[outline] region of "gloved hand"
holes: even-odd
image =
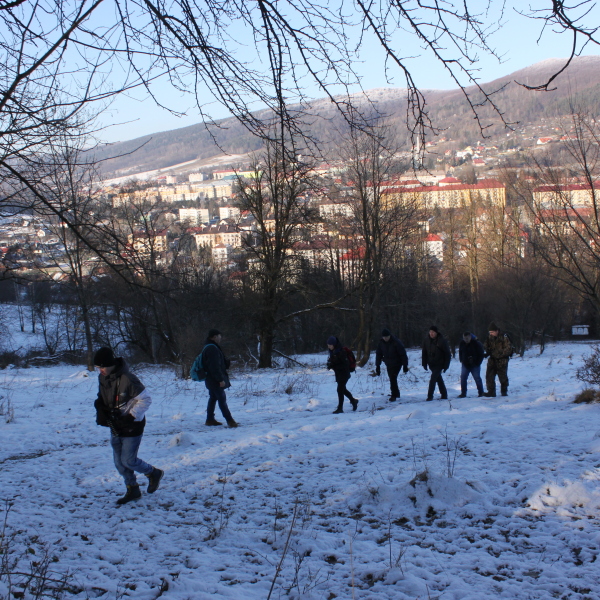
[[[135,418],[133,414],[127,413],[129,414],[126,414],[121,417],[121,421],[123,424],[128,426],[133,424],[135,420]]]
[[[381,370],[380,366],[377,366],[375,370],[376,375],[379,376],[381,375]]]
[[[403,372],[406,373],[407,373],[409,369],[408,368],[406,365],[403,365]]]
[[[97,399],[94,404],[96,411],[96,424],[98,425],[108,427],[108,414],[101,400]]]
[[[327,370],[331,370],[332,366],[331,367],[331,362],[328,360],[326,364]]]

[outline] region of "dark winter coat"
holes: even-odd
[[[497,368],[502,368],[508,365],[509,358],[512,354],[512,343],[506,334],[499,332],[497,336],[488,335],[484,345],[485,352],[496,365]]]
[[[124,359],[117,357],[115,367],[111,373],[105,376],[100,373],[98,396],[94,404],[97,412],[97,424],[110,427],[112,434],[121,437],[136,437],[143,434],[146,421],[144,414],[151,402],[150,398],[144,386],[136,376],[129,371]]]
[[[335,374],[336,381],[346,381],[351,377],[350,372],[350,363],[346,352],[342,346],[341,342],[336,337],[336,343],[333,350],[329,350],[329,356],[327,362],[327,368],[333,370]]]
[[[376,367],[380,367],[382,361],[388,368],[399,371],[401,367],[408,368],[408,359],[406,351],[400,340],[394,336],[390,336],[388,343],[382,338],[379,342],[376,352]]]
[[[230,365],[230,360],[226,358],[220,346],[210,339],[207,339],[203,350],[202,365],[207,374],[205,381],[206,387],[218,388],[221,381],[226,383],[223,389],[231,387],[230,381],[227,371]]]
[[[474,334],[471,334],[471,339],[469,343],[467,343],[462,339],[459,346],[459,360],[465,367],[470,368],[480,366],[483,360],[484,354],[484,347]]]
[[[438,333],[436,337],[432,339],[428,334],[424,339],[422,347],[422,364],[424,368],[429,367],[433,369],[441,369],[446,370],[449,366],[451,358],[451,353],[447,342],[441,333]]]

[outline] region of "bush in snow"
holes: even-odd
[[[587,388],[578,393],[575,398],[574,403],[588,403],[600,402],[600,391],[589,388]]]
[[[600,346],[596,345],[593,348],[592,354],[584,357],[583,367],[577,368],[576,377],[581,380],[592,385],[600,385]]]

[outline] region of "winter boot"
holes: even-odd
[[[461,394],[456,397],[458,398],[465,398],[467,397],[466,393],[461,393]]]
[[[211,419],[207,419],[205,423],[206,426],[218,426],[222,425],[222,423],[213,418],[209,418]]]
[[[496,397],[496,393],[494,392],[486,392],[482,395],[485,397]]]
[[[227,421],[227,423],[228,427],[232,428],[236,428],[240,425],[233,419],[231,419]]]
[[[506,389],[505,389],[501,391],[501,396],[505,396],[504,397],[508,396],[508,393]]]
[[[390,396],[388,399],[389,402],[395,402],[397,399],[398,398],[394,396]]]
[[[139,488],[139,485],[135,485],[131,486],[127,486],[127,491],[124,496],[117,500],[117,505],[122,505],[132,501],[140,499],[142,495]]]
[[[332,414],[339,414],[344,412],[342,406],[338,406],[333,412]]]
[[[358,404],[358,400],[354,398],[352,398],[351,397],[350,402],[352,406],[352,410],[355,411],[357,410]]]
[[[152,472],[147,475],[149,481],[147,489],[147,493],[154,493],[158,488],[161,480],[164,475],[164,471],[154,467]]]

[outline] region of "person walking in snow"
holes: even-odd
[[[489,357],[488,359],[486,373],[486,383],[487,391],[483,396],[490,397],[496,397],[496,387],[495,378],[497,375],[500,382],[501,392],[501,396],[507,396],[509,381],[507,373],[508,363],[513,351],[512,344],[510,340],[506,334],[501,334],[499,329],[493,321],[488,328],[489,334],[484,344],[485,357]]]
[[[376,352],[376,368],[375,373],[378,377],[381,373],[381,363],[383,362],[386,366],[390,384],[390,394],[389,401],[393,402],[400,397],[400,392],[398,386],[397,380],[400,370],[403,369],[404,373],[408,373],[408,359],[406,351],[403,345],[399,339],[392,335],[388,328],[384,328],[381,334],[381,338],[378,344]]]
[[[337,386],[338,404],[337,409],[333,411],[333,414],[343,413],[343,407],[344,397],[348,398],[352,406],[353,411],[357,411],[358,402],[347,389],[346,386],[351,376],[350,371],[350,362],[346,351],[339,340],[336,336],[330,336],[327,340],[329,355],[327,362],[327,369],[334,371]]]
[[[136,376],[130,372],[123,358],[115,357],[113,351],[107,347],[102,347],[95,353],[94,364],[99,370],[99,390],[95,404],[97,425],[110,427],[114,462],[116,467],[126,484],[126,494],[116,502],[121,505],[142,497],[135,473],[141,473],[148,478],[147,493],[155,493],[165,472],[138,458],[138,453],[146,423],[145,414],[151,403],[151,398],[144,386]]]
[[[461,365],[461,394],[457,397],[465,399],[467,392],[467,382],[469,374],[472,375],[477,387],[479,397],[484,396],[483,385],[480,375],[480,368],[484,355],[484,351],[483,346],[473,333],[465,332],[459,346],[459,358]]]
[[[215,409],[217,404],[229,427],[233,428],[238,427],[238,423],[234,420],[228,407],[225,390],[231,386],[227,370],[230,365],[230,360],[226,358],[220,346],[222,335],[218,329],[210,329],[208,333],[202,353],[202,366],[206,373],[205,385],[209,393],[209,397],[207,405],[207,417],[205,425],[210,426],[218,426],[223,424],[215,419]]]
[[[450,350],[446,340],[439,331],[436,325],[432,325],[422,345],[422,365],[425,370],[430,369],[431,373],[428,390],[427,401],[433,400],[433,395],[437,384],[441,395],[441,399],[447,399],[447,390],[442,376],[442,372],[446,372],[449,366],[451,358]]]

